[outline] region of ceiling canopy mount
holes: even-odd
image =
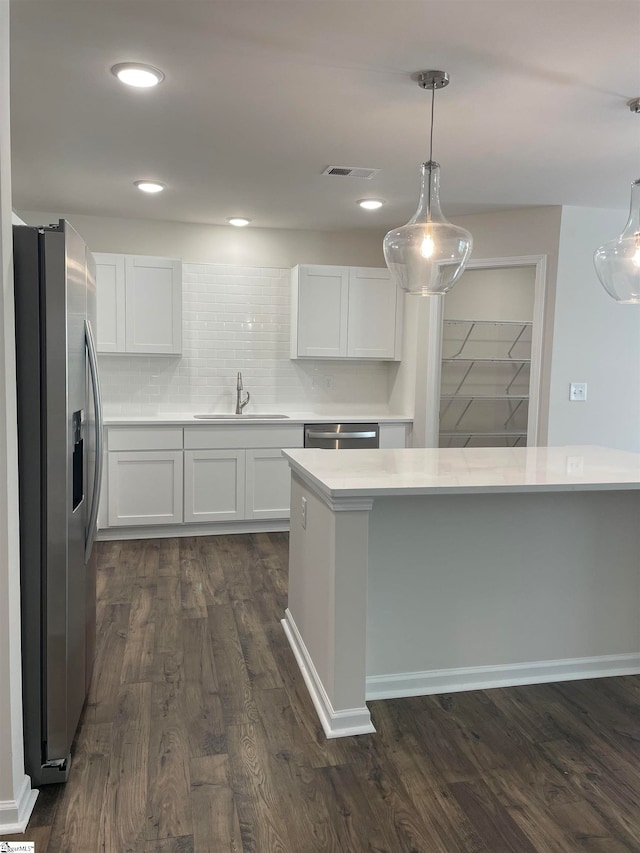
[[[439,70],[424,70],[416,72],[411,75],[411,79],[418,83],[421,88],[431,90],[445,88],[449,83],[449,76],[447,72]]]

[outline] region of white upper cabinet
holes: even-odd
[[[97,317],[97,350],[103,352],[125,352],[125,255],[94,253],[94,258],[96,265]]]
[[[181,312],[182,308],[181,289],[181,262],[176,260],[138,256],[127,256],[125,260],[126,304],[126,351],[133,353],[156,353],[179,354],[181,350]]]
[[[353,358],[400,359],[399,345],[401,336],[402,306],[401,293],[392,280],[388,269],[364,268],[349,268],[349,277],[347,356]]]
[[[294,306],[297,301],[297,311],[292,312],[293,319],[296,323],[297,351],[291,357],[336,358],[343,358],[347,356],[347,330],[349,295],[349,279],[348,268],[329,266],[306,266],[294,268],[293,279]]]
[[[96,266],[97,308],[97,350],[103,352],[180,355],[182,347],[182,278],[181,261],[155,257],[94,253]]]
[[[402,303],[402,293],[393,281],[387,269],[334,266],[304,266],[294,267],[292,276],[291,358],[312,358],[401,360]]]

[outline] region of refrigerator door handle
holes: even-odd
[[[95,441],[95,467],[92,498],[85,543],[85,562],[88,562],[91,553],[96,532],[98,507],[101,488],[103,461],[103,422],[102,405],[98,372],[97,357],[92,329],[89,320],[85,318],[85,341],[88,358],[94,403],[96,436]]]

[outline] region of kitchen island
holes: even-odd
[[[364,450],[283,450],[292,470],[289,599],[283,625],[328,738],[375,731],[365,700],[602,676],[640,673],[640,455],[598,447]]]

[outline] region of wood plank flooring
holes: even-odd
[[[374,702],[370,706],[377,734],[327,742],[279,622],[286,606],[287,546],[286,533],[99,543],[97,659],[92,687],[76,741],[69,783],[43,788],[26,834],[6,840],[36,840],[36,853],[227,853],[315,853],[374,851],[392,853],[512,853],[588,851],[640,851],[640,678],[627,677]]]

